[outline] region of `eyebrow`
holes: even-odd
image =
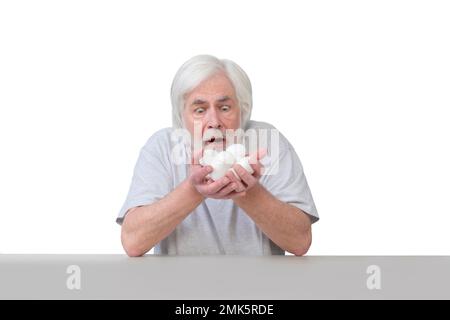
[[[216,102],[224,102],[232,99],[228,96],[224,96],[216,100]]]
[[[205,104],[206,102],[205,100],[199,99],[195,99],[192,103],[191,105],[196,105]],[[224,102],[232,99],[228,96],[224,96],[220,97],[220,98],[215,101],[217,102]]]

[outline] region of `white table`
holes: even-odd
[[[0,255],[0,299],[264,299],[450,299],[450,257],[442,256],[403,257],[339,256],[308,256],[304,257],[286,256],[261,257],[251,256],[156,256],[150,255],[139,258],[130,258],[124,255]],[[378,279],[381,289],[372,288]],[[80,289],[75,288],[80,283]]]

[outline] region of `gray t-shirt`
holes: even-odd
[[[231,200],[220,200],[207,198],[190,214],[180,223],[172,233],[155,246],[154,253],[165,255],[192,255],[215,254],[255,255],[282,255],[286,253],[274,243],[262,232],[248,215]],[[125,215],[130,208],[147,205],[159,200],[169,193],[188,176],[189,164],[178,164],[173,161],[173,152],[176,142],[172,135],[174,128],[165,128],[152,135],[141,150],[137,161],[128,195],[116,221],[121,225]],[[267,170],[268,175],[263,175],[260,179],[260,183],[278,199],[297,207],[310,216],[312,223],[316,222],[319,218],[301,163],[294,149],[284,136],[279,134],[278,170]],[[273,126],[263,122],[249,121],[245,130],[251,129],[258,132],[262,129],[266,131],[275,130]],[[270,138],[266,138],[269,154],[268,159],[276,157]],[[273,159],[266,168],[274,168]]]

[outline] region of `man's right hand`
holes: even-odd
[[[234,191],[238,188],[237,183],[232,181],[226,176],[214,181],[206,177],[210,173],[214,170],[211,166],[201,166],[198,161],[199,156],[202,154],[200,153],[192,159],[189,173],[188,180],[193,187],[205,198],[224,199],[228,199],[242,195]]]

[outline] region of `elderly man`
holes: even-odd
[[[278,171],[263,172],[262,163],[266,152],[262,150],[250,154],[252,170],[248,171],[237,163],[222,177],[215,180],[210,179],[213,167],[197,163],[202,150],[212,146],[217,149],[229,144],[227,131],[240,129],[262,131],[276,129],[267,123],[250,120],[252,105],[251,84],[245,72],[235,63],[229,60],[220,60],[210,55],[201,55],[192,58],[183,64],[176,74],[172,84],[171,95],[173,111],[173,127],[160,130],[153,134],[141,150],[135,169],[129,193],[117,219],[122,226],[121,238],[124,249],[129,256],[141,256],[154,247],[155,254],[168,255],[236,254],[257,255],[284,255],[286,251],[299,256],[307,253],[312,241],[311,224],[319,219],[315,205],[304,174],[300,160],[289,142],[280,133],[278,141],[266,146],[272,160],[276,158]],[[185,153],[190,163],[178,163],[173,156],[178,143],[174,138],[174,131],[185,129],[195,141],[196,131],[200,130],[201,142],[200,153],[192,149],[192,144],[186,144]],[[224,134],[220,137],[216,134],[206,134],[211,131]]]

